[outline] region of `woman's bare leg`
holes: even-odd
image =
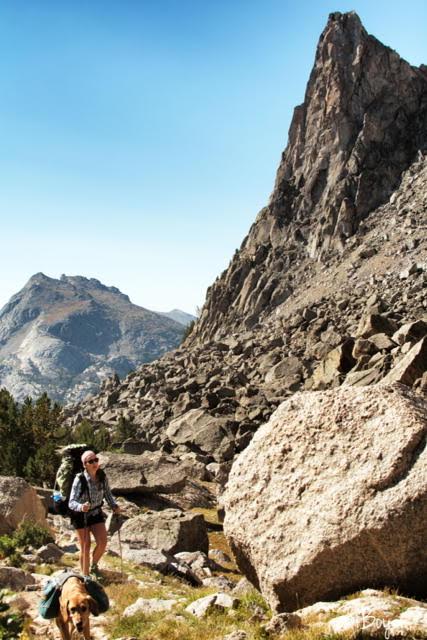
[[[93,563],[97,564],[104,553],[106,549],[107,545],[107,533],[105,523],[101,522],[90,526],[90,530],[94,537],[96,545],[93,551]]]
[[[89,575],[90,544],[90,533],[89,528],[84,528],[82,529],[77,529],[76,533],[80,550],[80,565],[81,571],[83,575]]]

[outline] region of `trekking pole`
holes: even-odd
[[[89,556],[89,565],[88,570],[90,570],[90,542],[88,526],[87,521],[88,517],[88,513],[87,512],[83,512],[84,522],[84,529],[85,533],[84,536],[83,555],[83,559],[85,559],[86,555],[86,548],[89,547],[87,555]]]
[[[121,537],[120,528],[119,526],[118,532],[119,552],[120,560],[121,578],[122,582],[124,577],[123,568],[123,559],[122,550]]]

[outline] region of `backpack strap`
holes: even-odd
[[[81,498],[85,492],[89,493],[89,489],[87,480],[84,474],[84,472],[82,472],[78,474],[78,475],[80,483],[80,491],[79,498]]]

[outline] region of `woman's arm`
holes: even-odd
[[[71,491],[68,505],[71,510],[76,511],[83,512],[83,505],[86,501],[84,494],[82,496],[82,487],[81,483],[80,474],[78,474],[74,479]],[[85,502],[80,502],[83,498]]]
[[[105,474],[104,483],[104,496],[107,502],[111,509],[116,510],[118,509],[118,505],[113,496],[110,488],[107,476]]]

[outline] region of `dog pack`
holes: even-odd
[[[97,602],[99,614],[104,613],[109,609],[109,602],[108,595],[100,584],[86,576],[82,576],[74,572],[63,572],[63,573],[49,580],[45,585],[43,591],[43,596],[38,606],[38,611],[41,617],[45,619],[52,619],[59,615],[59,600],[64,583],[71,577],[77,577],[83,582],[88,593]]]

